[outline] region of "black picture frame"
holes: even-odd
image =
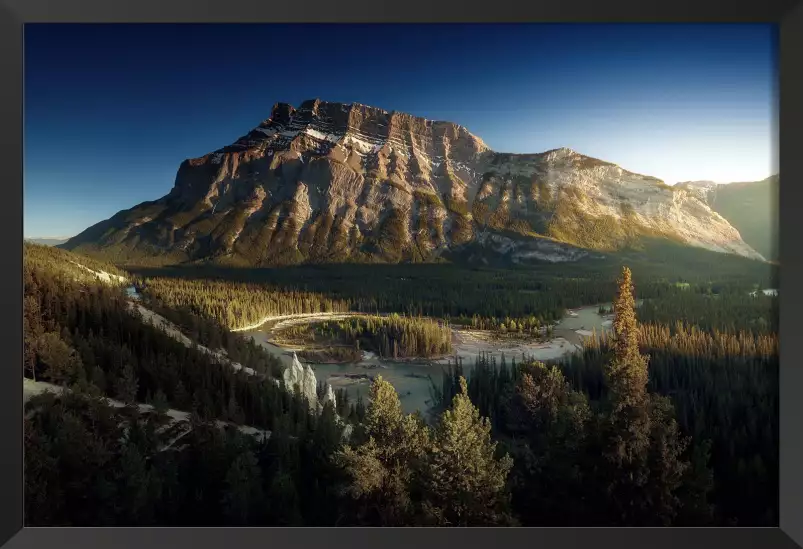
[[[145,548],[190,546],[198,549],[257,545],[317,547],[342,544],[353,547],[494,546],[525,546],[529,545],[599,547],[760,547],[803,547],[803,426],[803,400],[796,392],[803,387],[803,337],[797,336],[802,276],[800,262],[803,249],[795,235],[803,234],[798,198],[803,192],[803,155],[800,148],[803,120],[803,4],[794,0],[768,0],[758,3],[706,0],[649,3],[638,0],[546,2],[451,0],[435,3],[425,0],[385,3],[374,0],[356,0],[347,4],[321,0],[281,3],[252,0],[0,0],[0,151],[4,200],[0,222],[4,253],[0,315],[5,326],[0,332],[6,359],[0,371],[0,421],[3,441],[0,448],[0,544],[11,549],[26,547],[128,547]],[[431,529],[411,528],[390,532],[385,529],[237,528],[23,528],[22,395],[19,372],[12,364],[21,364],[22,334],[23,88],[23,24],[42,23],[135,23],[196,22],[200,23],[341,22],[717,22],[767,22],[779,24],[780,76],[779,148],[784,184],[780,185],[781,256],[780,293],[780,437],[780,528],[677,528],[589,528]]]

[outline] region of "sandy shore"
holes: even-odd
[[[392,359],[380,359],[374,355],[355,362],[319,363],[311,365],[319,381],[325,381],[336,389],[346,389],[352,401],[358,397],[367,398],[372,378],[380,374],[394,386],[399,394],[405,414],[427,409],[430,405],[431,376],[438,382],[443,365],[455,362],[455,356],[460,357],[469,375],[478,355],[483,354],[496,358],[498,363],[503,353],[508,363],[515,358],[518,362],[524,354],[529,358],[545,361],[557,359],[582,349],[583,340],[594,330],[598,333],[610,326],[610,316],[598,314],[599,305],[573,309],[553,327],[553,338],[548,341],[520,339],[500,339],[492,332],[452,326],[453,342],[452,351],[448,356],[428,358]],[[276,331],[291,326],[325,320],[331,320],[370,315],[365,313],[316,313],[273,317],[265,322],[260,330],[251,330],[245,335],[287,365],[292,361],[292,351],[301,351],[304,346],[296,342],[287,346],[273,337]]]
[[[447,364],[459,356],[464,362],[472,363],[478,355],[485,354],[499,358],[503,354],[509,358],[526,355],[537,360],[552,360],[582,348],[579,344],[570,341],[563,337],[557,337],[547,342],[532,340],[506,340],[496,338],[491,331],[452,328],[453,336],[452,352],[444,356],[427,358],[415,357],[392,359],[392,362],[400,362],[416,364]],[[338,320],[364,313],[347,314],[339,313],[321,313],[305,315],[287,315],[273,325],[248,334],[258,344],[276,356],[285,357],[290,353],[306,349],[297,345],[284,345],[277,342],[272,335],[277,331],[295,325],[304,324],[324,320]],[[354,361],[333,362],[329,364],[341,363],[345,365]]]
[[[483,354],[496,357],[498,359],[504,354],[506,358],[519,358],[523,355],[539,360],[552,360],[580,349],[579,345],[571,343],[562,337],[557,337],[547,342],[532,340],[506,340],[496,338],[493,332],[477,330],[454,330],[455,338],[452,355],[433,362],[440,364],[454,362],[454,356],[460,357],[465,363],[472,363],[478,355]]]

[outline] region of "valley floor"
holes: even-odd
[[[326,382],[335,389],[346,388],[350,398],[366,397],[372,380],[379,374],[397,389],[406,412],[425,411],[431,407],[430,394],[434,380],[439,379],[442,367],[461,359],[467,373],[473,367],[475,359],[480,355],[502,359],[520,359],[524,356],[543,361],[558,359],[582,348],[583,338],[602,331],[610,326],[610,317],[599,314],[599,304],[567,311],[563,319],[553,327],[553,337],[550,341],[522,338],[501,338],[493,332],[452,326],[452,352],[447,356],[427,358],[380,359],[374,353],[363,351],[361,360],[350,362],[336,362],[312,364],[318,382]],[[309,345],[289,345],[277,336],[287,328],[323,321],[336,321],[367,314],[355,312],[319,312],[315,313],[266,316],[255,324],[230,331],[243,333],[274,356],[280,359],[285,367],[291,366],[293,353],[309,349]],[[158,327],[186,346],[194,347],[212,356],[222,365],[238,370],[243,366],[229,359],[222,350],[213,350],[197,344],[181,332],[173,323],[142,305],[135,289],[130,286],[127,290],[130,309],[139,313],[145,321]],[[256,374],[249,367],[244,370],[249,375]]]
[[[426,411],[430,406],[430,392],[433,380],[439,380],[442,367],[455,362],[456,358],[462,360],[465,371],[470,371],[476,358],[482,354],[501,360],[503,355],[507,360],[514,358],[519,361],[523,355],[541,361],[555,360],[581,349],[583,338],[608,329],[611,322],[609,316],[599,314],[599,304],[568,311],[559,324],[553,326],[554,337],[548,341],[538,341],[534,339],[507,339],[498,337],[491,331],[453,327],[452,352],[447,356],[433,358],[379,359],[373,353],[363,352],[362,360],[351,362],[334,362],[311,364],[318,380],[328,382],[334,389],[345,388],[353,399],[367,396],[371,381],[377,374],[389,381],[398,391],[405,412]],[[341,320],[356,316],[365,316],[365,313],[316,313],[267,317],[257,329],[244,330],[253,341],[281,360],[287,366],[292,362],[292,353],[308,350],[310,346],[296,343],[288,344],[277,335],[285,328],[327,320]]]

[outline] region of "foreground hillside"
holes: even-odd
[[[258,266],[342,262],[428,262],[450,260],[484,261],[487,253],[499,254],[512,263],[563,262],[602,256],[599,252],[639,248],[644,238],[657,238],[754,259],[764,258],[741,239],[738,231],[693,192],[668,186],[654,178],[629,172],[620,167],[567,149],[520,155],[494,152],[462,126],[356,104],[329,103],[314,99],[297,108],[277,103],[268,119],[229,146],[181,164],[172,190],[166,196],[125,210],[72,238],[62,247],[121,263],[151,265],[201,261],[238,266]]]
[[[269,441],[277,465],[286,453],[303,452],[307,441],[327,430],[337,442],[345,427],[329,406],[322,415],[310,407],[306,396],[281,387],[282,369],[275,359],[244,339],[206,321],[206,334],[223,345],[215,353],[187,337],[168,321],[132,303],[126,293],[127,275],[110,265],[48,247],[26,244],[24,268],[25,296],[23,375],[26,379],[26,519],[29,525],[96,525],[151,524],[155,515],[173,524],[222,521],[219,508],[210,517],[182,486],[199,486],[191,467],[180,466],[197,452],[214,452],[215,445],[228,448],[246,460],[248,449]],[[281,467],[273,471],[278,491],[322,495],[304,486],[295,471]],[[168,478],[154,471],[177,467],[180,475]],[[349,403],[342,400],[338,411],[347,416]],[[214,457],[203,466],[214,467]],[[234,459],[232,471],[241,465]],[[188,508],[194,515],[183,515]]]
[[[645,324],[635,325],[633,298],[626,279],[607,290],[608,301],[617,295],[617,337],[628,345],[615,348],[603,341],[554,369],[524,358],[490,369],[480,364],[465,383],[455,371],[436,387],[441,395],[433,418],[402,414],[397,391],[380,377],[373,382],[369,402],[349,403],[344,393],[315,408],[301,386],[287,391],[287,372],[259,347],[226,328],[226,303],[236,303],[241,313],[257,314],[261,306],[278,313],[356,306],[348,288],[339,301],[314,287],[292,291],[277,278],[272,286],[199,278],[141,279],[107,264],[54,248],[25,245],[24,376],[26,380],[26,524],[31,525],[291,525],[296,526],[385,525],[777,525],[777,341],[773,297],[750,295],[746,281],[677,283],[652,279],[643,285],[652,292],[638,312]],[[593,296],[594,277],[548,288],[557,279],[538,279],[522,295],[542,295],[530,305],[539,309],[555,291]],[[516,272],[507,281],[495,271],[479,271],[471,283],[493,292],[499,283],[510,293]],[[399,304],[408,298],[393,286],[383,305]],[[621,460],[616,440],[632,446],[631,460]],[[622,404],[640,421],[622,423]],[[144,292],[134,300],[125,289],[133,282]],[[635,374],[621,377],[617,363]]]

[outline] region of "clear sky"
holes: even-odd
[[[71,236],[119,211],[170,192],[180,162],[227,145],[268,117],[274,102],[297,104],[306,99],[361,103],[464,125],[498,152],[537,152],[563,147],[619,164],[625,169],[661,178],[669,184],[687,180],[756,181],[777,172],[777,30],[771,25],[531,25],[25,25],[25,236]]]

